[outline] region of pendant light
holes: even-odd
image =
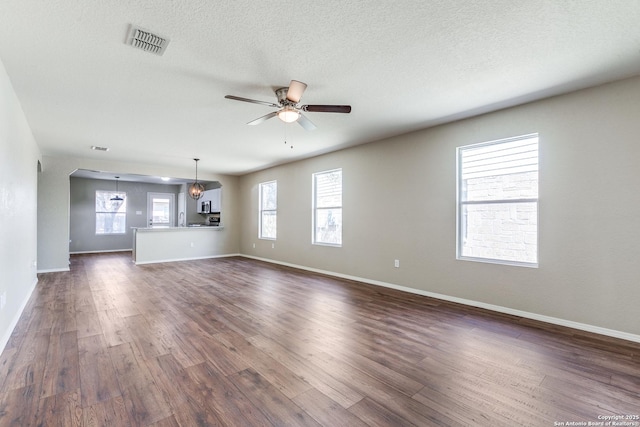
[[[118,181],[120,177],[119,176],[115,176],[116,180],[116,195],[109,200],[114,201],[123,201],[124,199],[117,194],[118,192]]]
[[[203,195],[204,189],[205,191],[204,185],[198,182],[197,173],[197,169],[198,161],[201,159],[193,158],[196,163],[196,171],[195,182],[190,185],[188,189],[189,196],[193,199],[196,200],[200,199]]]

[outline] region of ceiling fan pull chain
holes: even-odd
[[[287,123],[284,123],[283,121],[284,129],[284,143],[286,146],[287,142]]]
[[[285,123],[287,122],[283,123],[284,127],[284,135],[285,133],[284,142],[286,146],[287,144],[287,127],[289,123]],[[292,149],[294,148],[292,143],[290,146],[291,150]]]

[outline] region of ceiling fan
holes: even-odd
[[[278,103],[255,100],[226,94],[225,98],[240,101],[259,104],[279,109],[247,123],[249,125],[256,125],[274,117],[277,117],[288,124],[296,121],[305,129],[309,131],[313,130],[317,127],[301,112],[321,112],[344,113],[350,113],[352,107],[348,105],[312,105],[300,104],[301,97],[307,86],[305,83],[295,80],[291,80],[289,87],[283,87],[275,90]]]

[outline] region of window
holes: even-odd
[[[96,234],[102,235],[113,234],[126,234],[126,193],[122,192],[117,193],[112,191],[106,191],[96,190],[96,197],[95,211],[96,217]],[[110,200],[118,196],[123,200]]]
[[[462,259],[520,265],[537,266],[538,258],[538,134],[533,134],[508,139],[471,145],[458,148],[458,202],[457,253],[458,259]]]
[[[264,239],[276,239],[277,231],[277,181],[259,183],[259,238]]]
[[[328,245],[341,246],[342,242],[342,168],[329,171],[321,172],[313,174],[313,237],[312,242],[315,244],[324,244]]]

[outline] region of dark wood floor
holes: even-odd
[[[71,272],[43,274],[0,360],[0,425],[204,426],[213,425],[254,426],[434,426],[551,426],[570,421],[598,422],[600,417],[640,415],[640,345],[386,289],[239,258],[134,266],[127,253],[72,256]]]

